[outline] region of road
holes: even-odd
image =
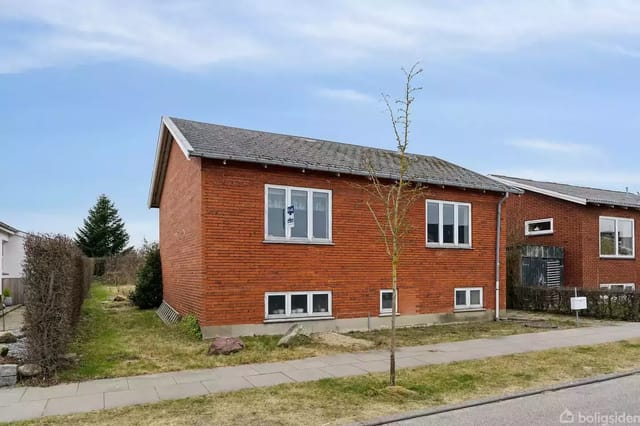
[[[516,425],[603,424],[633,424],[640,425],[640,375],[634,375],[613,380],[552,392],[449,412],[405,421],[392,424],[397,425]]]

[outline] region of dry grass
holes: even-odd
[[[398,382],[404,389],[388,389],[386,373],[339,379],[326,379],[315,382],[247,390],[86,414],[48,418],[21,424],[28,425],[73,425],[94,424],[101,425],[116,424],[120,426],[157,424],[170,425],[298,425],[342,424],[387,414],[459,402],[464,400],[518,391],[523,389],[595,375],[640,367],[640,341],[635,341],[547,351],[403,370],[399,372]]]

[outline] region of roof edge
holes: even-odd
[[[525,184],[500,177],[490,174],[489,177],[493,179],[506,185],[513,186],[524,190],[533,192],[559,199],[571,202],[582,205],[587,205],[588,200],[584,198],[572,196],[555,191],[550,190],[541,188],[534,186]]]

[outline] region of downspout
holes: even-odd
[[[502,206],[509,196],[509,192],[506,192],[504,197],[499,201],[497,211],[496,239],[496,250],[495,273],[496,278],[495,297],[495,321],[499,321],[500,317],[500,260],[501,238],[501,228],[502,210]]]

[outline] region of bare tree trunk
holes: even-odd
[[[390,386],[395,386],[396,382],[396,367],[395,363],[396,341],[396,319],[397,287],[397,259],[392,259],[392,312],[391,325],[390,348]]]

